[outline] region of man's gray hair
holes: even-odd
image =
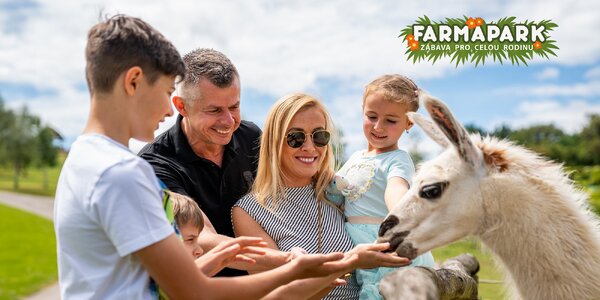
[[[183,56],[183,61],[186,68],[186,73],[183,81],[178,82],[177,87],[177,93],[188,105],[199,97],[199,90],[197,87],[201,79],[206,79],[219,88],[226,88],[230,86],[236,78],[239,80],[239,75],[236,68],[230,60],[222,53],[213,49],[203,48],[199,48],[188,53]]]

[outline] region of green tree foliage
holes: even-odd
[[[588,124],[578,133],[570,134],[564,132],[560,129],[553,125],[536,125],[520,129],[512,130],[506,125],[502,125],[489,134],[501,138],[506,138],[557,161],[573,166],[600,165],[600,115],[594,114],[589,116]]]
[[[58,149],[54,144],[54,140],[61,137],[52,128],[42,125],[40,118],[30,113],[26,105],[17,111],[13,111],[5,107],[2,97],[0,97],[0,164],[12,166],[13,172],[13,187],[15,190],[19,189],[19,180],[26,168],[34,163],[38,167],[44,169],[57,164]],[[47,178],[44,183],[44,187],[48,187]]]
[[[20,111],[15,114],[14,121],[8,133],[6,142],[7,146],[7,157],[13,167],[14,174],[13,189],[19,189],[19,177],[25,168],[30,165],[36,156],[39,130],[40,126],[40,118],[30,114],[26,106],[24,106]]]
[[[4,107],[4,103],[3,99],[0,94],[0,164],[4,165],[4,164],[8,163],[8,156],[7,158],[8,146],[7,139],[10,133],[15,116],[12,112]]]
[[[334,155],[335,161],[335,170],[339,170],[342,167],[346,160],[345,155],[346,143],[342,141],[344,136],[343,132],[340,127],[335,126],[335,131],[332,135],[332,150]]]
[[[37,166],[43,170],[43,188],[48,190],[48,167],[56,166],[58,155],[58,148],[54,144],[54,139],[63,139],[55,130],[47,126],[43,126],[39,131],[37,137]]]
[[[481,136],[485,136],[488,134],[483,128],[478,126],[474,124],[467,124],[463,127],[470,133],[477,133],[481,135]]]
[[[587,126],[583,128],[581,132],[579,141],[581,146],[577,154],[578,159],[584,164],[593,165],[600,165],[600,115],[594,114],[589,116],[589,122]]]
[[[497,137],[501,139],[504,139],[509,138],[512,132],[512,129],[506,124],[502,124],[491,132],[490,135],[496,136]]]

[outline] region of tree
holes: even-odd
[[[12,111],[5,108],[3,99],[0,94],[0,165],[6,164],[8,161],[7,153],[8,147],[7,138],[15,121],[14,119],[15,117]]]
[[[463,127],[470,133],[479,133],[481,137],[482,136],[486,136],[488,134],[487,131],[480,127],[474,124],[467,124]]]
[[[334,127],[336,131],[332,133],[332,141],[331,145],[335,160],[335,170],[339,170],[342,167],[346,160],[345,157],[345,153],[346,143],[342,141],[344,135],[342,130],[338,127]]]
[[[579,148],[578,158],[583,162],[596,165],[600,164],[600,115],[596,114],[588,115],[589,119],[589,122],[587,126],[583,128],[580,133],[581,145]]]
[[[42,169],[43,173],[43,188],[48,190],[48,167],[57,165],[58,149],[54,144],[54,139],[61,139],[62,141],[62,136],[49,126],[43,126],[39,131],[37,138],[37,163],[38,167]]]
[[[26,106],[24,106],[18,113],[14,114],[14,119],[6,134],[5,147],[7,160],[13,165],[14,174],[13,187],[15,190],[19,188],[19,177],[24,169],[33,161],[37,153],[38,136],[40,127],[40,119],[37,117],[30,114]]]
[[[509,137],[511,135],[512,131],[510,127],[506,124],[502,124],[502,125],[494,129],[494,131],[489,134],[492,135],[500,139],[505,139]]]

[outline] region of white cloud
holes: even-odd
[[[511,86],[497,89],[492,93],[502,95],[523,96],[550,97],[559,96],[564,97],[568,96],[575,97],[595,97],[600,96],[600,80],[592,80],[592,81],[569,84],[546,84],[530,86]]]
[[[551,19],[560,25],[552,35],[560,47],[557,58],[552,57],[549,62],[557,64],[583,64],[597,61],[600,56],[600,40],[594,38],[600,25],[600,1],[591,0],[566,3],[558,0],[525,2],[515,0],[510,2],[496,1],[473,2],[463,1],[407,2],[401,4],[395,1],[370,2],[322,1],[281,2],[271,1],[179,1],[173,3],[136,0],[126,1],[75,1],[67,3],[45,0],[24,16],[18,31],[0,30],[0,83],[28,86],[55,93],[55,97],[41,95],[32,98],[8,99],[14,105],[28,103],[32,111],[40,113],[44,119],[66,134],[77,134],[83,127],[87,115],[88,95],[80,89],[85,86],[84,71],[84,52],[87,30],[96,22],[101,11],[109,14],[124,13],[143,18],[168,37],[183,54],[197,47],[211,47],[226,53],[237,66],[241,74],[243,87],[278,97],[293,91],[306,91],[314,88],[322,78],[330,78],[359,88],[334,99],[323,99],[337,109],[346,109],[352,116],[340,115],[348,143],[357,148],[361,146],[355,132],[362,132],[355,116],[360,109],[360,90],[366,82],[384,73],[403,73],[416,80],[448,76],[470,66],[456,68],[446,58],[432,66],[428,63],[416,64],[406,61],[404,43],[397,37],[400,30],[420,16],[427,15],[434,20],[465,15],[482,16],[488,21],[515,14],[519,20],[534,20]],[[554,95],[561,94],[577,96],[598,95],[598,81],[578,86],[544,86],[530,92],[540,95]],[[0,23],[10,18],[11,10],[3,9],[0,13]],[[549,63],[544,59],[533,62]],[[253,121],[254,116],[244,113]]]
[[[600,115],[600,103],[596,102],[590,102],[575,99],[565,103],[561,103],[553,100],[529,101],[522,102],[517,108],[515,114],[508,119],[496,120],[492,122],[497,126],[501,124],[507,124],[513,128],[521,128],[536,125],[552,124],[568,133],[574,133],[579,131],[587,124],[588,120],[587,115],[594,113]]]
[[[539,73],[535,75],[535,77],[536,79],[541,80],[556,79],[559,77],[560,73],[558,69],[557,68],[549,67],[544,69]]]
[[[505,15],[515,16],[519,19],[537,20],[550,19],[559,26],[550,34],[552,40],[557,41],[557,45],[560,49],[556,51],[557,57],[550,56],[550,61],[568,65],[578,65],[592,63],[596,62],[600,54],[600,40],[595,38],[597,29],[600,25],[600,18],[597,17],[600,10],[600,2],[592,0],[580,1],[512,1],[507,3],[503,10],[499,12]],[[549,61],[541,58],[536,60],[542,62]]]
[[[586,79],[595,80],[600,80],[600,66],[599,66],[588,70],[584,75],[584,76]]]

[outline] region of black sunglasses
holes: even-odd
[[[292,148],[298,148],[302,146],[306,140],[306,135],[310,135],[312,139],[314,145],[318,147],[323,147],[327,145],[330,139],[330,133],[325,130],[318,130],[308,134],[302,131],[293,131],[287,134],[287,144]]]

